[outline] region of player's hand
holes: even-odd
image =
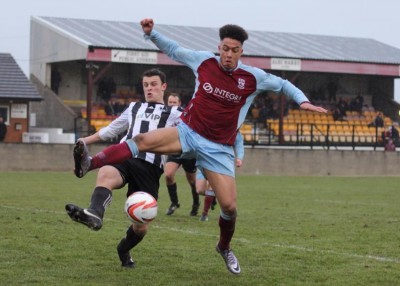
[[[151,32],[153,28],[154,24],[153,19],[149,18],[144,18],[146,19],[141,20],[140,24],[141,24],[143,31],[146,35],[149,35]]]
[[[242,160],[237,158],[236,161],[236,167],[241,167],[242,164]]]
[[[303,102],[300,106],[301,109],[306,110],[317,112],[323,113],[327,113],[329,111],[322,107],[316,106],[315,106],[312,104],[308,102]]]

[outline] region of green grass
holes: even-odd
[[[116,252],[116,246],[129,224],[123,212],[125,189],[114,192],[113,202],[107,211],[103,229],[95,232],[71,221],[64,211],[64,205],[70,201],[82,206],[88,206],[95,179],[95,172],[82,179],[76,179],[71,173],[0,173],[0,216],[1,234],[0,285],[7,285],[351,285],[398,285],[400,280],[400,242],[399,179],[394,177],[281,177],[239,176],[238,181],[239,196],[238,201],[239,214],[232,246],[241,264],[242,274],[238,276],[230,274],[226,269],[222,259],[214,250],[219,231],[217,221],[219,210],[210,213],[210,222],[198,222],[199,217],[190,217],[191,199],[190,192],[183,176],[177,176],[181,208],[171,217],[165,215],[169,201],[163,177],[161,183],[158,217],[152,224],[146,237],[132,253],[137,265],[136,269],[121,269]]]

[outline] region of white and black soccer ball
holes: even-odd
[[[125,206],[125,211],[128,217],[133,223],[140,224],[145,224],[150,222],[156,218],[158,208],[157,201],[153,196],[148,193],[144,192],[135,192],[126,199]]]

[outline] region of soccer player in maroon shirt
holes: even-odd
[[[243,122],[251,103],[258,94],[265,91],[272,91],[284,95],[298,103],[301,109],[324,113],[328,112],[324,108],[312,105],[303,92],[288,81],[255,67],[244,65],[240,60],[243,50],[243,44],[248,38],[248,34],[242,27],[235,25],[225,25],[219,29],[220,42],[218,47],[219,57],[208,51],[196,51],[185,48],[154,30],[154,20],[146,18],[140,22],[146,38],[152,41],[160,50],[171,58],[191,68],[196,78],[194,94],[181,116],[182,122],[175,127],[158,129],[147,133],[139,134],[132,139],[118,145],[110,146],[92,158],[88,157],[84,142],[78,141],[75,150],[75,173],[82,176],[91,170],[109,164],[120,162],[135,156],[139,152],[152,152],[162,154],[182,154],[182,158],[196,158],[198,167],[205,175],[215,193],[221,209],[219,221],[220,237],[216,247],[217,252],[222,256],[229,271],[238,275],[241,271],[239,263],[231,248],[230,243],[234,234],[237,211],[237,192],[235,178],[235,170],[233,145],[239,128]]]

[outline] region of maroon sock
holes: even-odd
[[[123,143],[112,145],[106,148],[105,149],[94,156],[91,161],[91,169],[96,169],[101,167],[105,165],[110,165],[114,164],[121,163],[126,160],[132,158],[132,154],[128,145],[125,141]]]
[[[224,219],[220,216],[219,220],[220,232],[220,239],[218,245],[221,250],[226,250],[230,248],[230,242],[233,236],[235,229],[235,227],[236,217],[232,217],[229,221]]]
[[[203,212],[202,214],[204,215],[208,215],[208,212],[214,199],[214,196],[205,195],[204,201]]]

